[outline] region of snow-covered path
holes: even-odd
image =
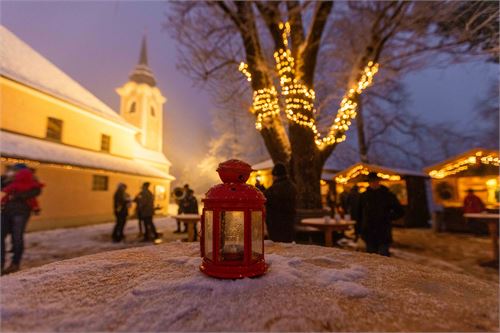
[[[138,236],[139,231],[137,220],[128,220],[125,230],[126,239],[124,242],[116,243],[111,243],[111,232],[115,223],[109,223],[85,226],[76,228],[58,229],[46,231],[30,232],[25,235],[25,243],[26,247],[23,258],[22,269],[40,266],[49,263],[95,253],[126,248],[150,245],[152,243],[143,243]],[[163,217],[154,220],[158,232],[163,233],[163,241],[168,242],[180,240],[187,237],[187,234],[174,234],[173,232],[176,228],[175,220]]]
[[[1,322],[3,331],[59,331],[70,332],[93,331],[150,332],[176,331],[377,331],[498,331],[498,286],[491,282],[390,258],[334,248],[266,242],[266,259],[271,265],[270,271],[261,278],[237,280],[218,280],[204,276],[198,269],[200,261],[197,243],[172,243],[101,253],[63,261],[2,277],[1,290],[2,297]]]

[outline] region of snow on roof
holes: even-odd
[[[462,153],[449,158],[439,163],[431,165],[425,168],[424,170],[428,173],[433,170],[438,169],[440,169],[451,163],[456,162],[461,159],[471,156],[474,156],[479,153],[483,156],[488,155],[495,156],[493,157],[497,157],[499,156],[499,152],[498,150],[494,150],[486,149],[478,147],[478,148],[471,149],[466,151]]]
[[[140,161],[119,157],[104,153],[92,151],[31,137],[25,136],[3,131],[0,131],[0,142],[1,140],[0,154],[4,157],[8,157],[60,164],[65,164],[82,167],[107,170],[170,180],[175,179],[172,176]]]
[[[161,164],[165,164],[171,167],[171,163],[162,152],[159,152],[147,149],[141,145],[141,144],[136,141],[134,141],[134,156],[135,158],[144,160]]]
[[[16,81],[79,106],[85,110],[129,127],[136,128],[128,123],[109,107],[77,82],[66,74],[55,65],[27,44],[2,25],[0,25],[0,71],[1,75],[12,79]]]

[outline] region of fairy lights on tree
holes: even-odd
[[[372,61],[368,62],[355,85],[344,95],[333,123],[330,128],[327,135],[322,136],[316,125],[314,102],[315,102],[315,90],[303,84],[296,78],[295,71],[296,62],[288,45],[288,41],[291,31],[289,22],[279,24],[284,47],[274,53],[276,68],[280,80],[281,93],[284,97],[286,118],[290,121],[301,126],[309,128],[314,132],[315,142],[319,149],[344,141],[346,137],[345,133],[351,124],[351,120],[355,119],[357,106],[356,99],[363,91],[372,84],[374,76],[378,71],[379,66]],[[256,129],[262,130],[264,121],[268,118],[279,116],[280,110],[277,92],[274,86],[254,91],[252,112],[256,115]],[[238,69],[246,76],[247,80],[251,82],[251,75],[247,63],[241,62]]]

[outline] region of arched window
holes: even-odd
[[[134,101],[130,106],[129,111],[130,113],[134,113],[136,110],[136,104]]]
[[[151,115],[154,116],[155,116],[155,111],[154,107],[151,107],[150,111],[151,109]]]

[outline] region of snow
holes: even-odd
[[[85,110],[103,117],[130,128],[136,128],[128,123],[109,107],[77,82],[62,71],[56,66],[20,39],[5,27],[0,24],[0,70],[1,74],[14,80],[82,107]]]
[[[115,223],[108,223],[92,225],[75,228],[64,228],[44,231],[28,232],[25,236],[25,250],[21,267],[23,270],[54,262],[86,255],[107,251],[118,250],[132,247],[147,246],[151,244],[142,242],[142,237],[138,237],[139,230],[137,220],[128,220],[124,232],[126,238],[124,242],[116,243],[111,243],[111,233]],[[158,217],[153,220],[158,232],[163,234],[162,238],[164,242],[179,241],[184,238],[187,238],[187,234],[174,234],[173,231],[176,230],[176,223],[174,219],[166,217]],[[29,223],[37,223],[35,220]],[[10,259],[10,253],[7,257]],[[11,248],[9,244],[7,248]]]
[[[479,280],[473,277],[446,272],[389,258],[323,247],[266,242],[266,260],[270,265],[269,273],[259,278],[236,280],[219,280],[205,276],[199,270],[199,243],[173,243],[107,252],[58,262],[10,275],[1,278],[2,304],[1,313],[2,329],[8,331],[236,331],[498,331],[498,289],[496,283]]]
[[[146,161],[150,161],[164,165],[171,166],[171,163],[162,152],[155,151],[144,148],[141,144],[136,141],[134,141],[134,157],[138,159],[141,159]]]
[[[119,157],[104,153],[91,151],[31,137],[25,136],[3,131],[1,131],[1,155],[3,156],[33,160],[43,162],[48,162],[60,164],[68,164],[74,166],[86,167],[127,173],[131,174],[140,175],[173,180],[172,176],[140,161]]]

